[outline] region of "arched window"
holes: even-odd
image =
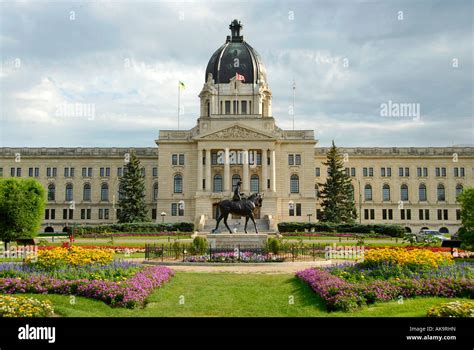
[[[437,188],[437,200],[440,201],[445,201],[445,188],[443,184],[439,184]]]
[[[213,192],[222,192],[222,176],[220,174],[216,174],[213,179]]]
[[[402,184],[400,190],[400,200],[403,201],[408,201],[409,199],[408,190],[408,186],[406,184]]]
[[[241,181],[240,175],[236,174],[235,173],[232,177],[232,191],[234,191],[237,185],[237,182],[240,181]]]
[[[384,184],[383,187],[383,194],[382,192],[383,196],[381,197],[383,197],[383,201],[390,201],[390,186],[388,184]]]
[[[420,184],[419,187],[419,201],[427,201],[427,194],[426,185],[424,184]]]
[[[54,201],[55,199],[55,185],[51,183],[51,184],[48,185],[48,201]]]
[[[153,201],[157,201],[158,197],[158,183],[154,183],[153,188],[153,198],[152,196]]]
[[[180,174],[178,174],[174,176],[174,193],[182,193],[183,191],[183,184],[182,175]]]
[[[73,185],[70,183],[66,185],[65,197],[65,201],[73,201]]]
[[[108,201],[109,199],[109,187],[107,183],[103,183],[101,186],[101,201]]]
[[[298,175],[295,175],[295,174],[290,177],[290,192],[293,193],[299,193],[299,179]]]
[[[372,186],[370,184],[366,184],[364,189],[365,199],[367,201],[372,201]]]
[[[91,185],[87,183],[83,185],[83,201],[91,201]]]
[[[259,192],[259,176],[255,174],[251,176],[250,183],[250,191],[255,193],[258,192]]]
[[[462,194],[463,192],[463,185],[461,184],[457,184],[456,187],[456,198],[457,200],[458,196]]]

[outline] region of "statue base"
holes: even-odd
[[[268,236],[267,234],[243,233],[218,233],[214,234],[207,234],[207,241],[211,248],[226,248],[233,249],[237,248],[241,249],[256,248],[264,248],[266,244]]]

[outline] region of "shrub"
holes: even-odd
[[[52,316],[54,312],[51,301],[47,300],[40,301],[40,300],[31,297],[19,296],[4,295],[0,295],[0,317],[43,317]]]
[[[279,239],[275,238],[269,238],[267,242],[267,251],[268,251],[274,254],[278,254],[281,248],[281,243]]]
[[[142,232],[147,233],[174,232],[194,232],[194,224],[187,222],[179,222],[175,223],[134,223],[112,224],[95,225],[87,226],[77,226],[75,229],[75,236],[100,235],[105,235],[108,233],[138,233]]]
[[[397,225],[373,224],[359,224],[355,223],[349,224],[338,224],[322,222],[313,223],[305,222],[282,222],[278,224],[278,229],[280,233],[291,232],[304,232],[305,230],[310,231],[313,229],[317,232],[327,232],[350,233],[371,234],[375,234],[396,237],[403,237],[405,230],[403,226]]]
[[[191,254],[196,255],[204,255],[207,249],[207,242],[206,238],[199,236],[198,236],[194,238],[193,241],[191,248],[190,247]]]
[[[457,301],[455,302],[449,302],[436,307],[434,307],[428,310],[427,315],[429,317],[474,317],[474,301]]]

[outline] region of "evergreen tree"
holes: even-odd
[[[348,223],[353,222],[357,215],[353,198],[353,191],[350,177],[346,175],[342,155],[336,147],[333,140],[331,149],[327,152],[327,160],[323,164],[327,166],[328,170],[328,175],[325,183],[317,184],[323,188],[320,192],[322,211],[322,216],[321,221],[337,223]]]
[[[145,188],[144,177],[141,171],[140,161],[132,150],[129,161],[124,168],[122,176],[119,181],[119,188],[118,215],[117,215],[119,223],[124,223],[145,222],[149,221],[147,213],[148,210],[145,201]]]

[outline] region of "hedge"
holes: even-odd
[[[403,237],[405,233],[404,227],[399,225],[373,224],[360,224],[356,223],[350,224],[340,224],[321,222],[314,223],[306,222],[282,222],[278,224],[278,229],[280,233],[291,232],[303,232],[306,230],[310,232],[313,228],[315,232],[353,233],[359,233],[364,234],[373,232],[373,233],[395,237]]]
[[[99,225],[81,226],[75,226],[75,235],[78,236],[93,234],[110,233],[125,233],[130,232],[137,233],[142,232],[146,233],[163,232],[194,232],[194,224],[187,222],[178,222],[176,223],[140,223],[108,224]]]

